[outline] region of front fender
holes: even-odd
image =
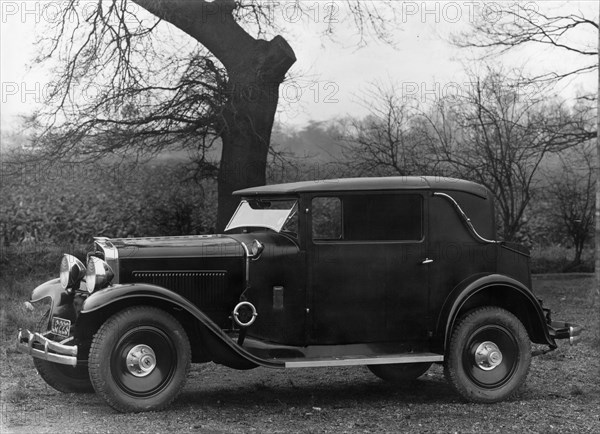
[[[30,302],[35,303],[47,298],[51,298],[50,314],[48,319],[49,323],[54,315],[74,322],[77,317],[76,307],[74,305],[74,292],[69,293],[60,283],[60,279],[56,278],[48,281],[36,287],[32,292],[30,298]]]
[[[259,358],[250,353],[224,333],[222,329],[195,305],[184,297],[168,289],[156,285],[142,284],[132,284],[114,285],[91,294],[84,302],[81,316],[90,315],[114,304],[128,300],[142,304],[144,300],[161,301],[178,307],[184,310],[196,319],[203,327],[210,337],[209,341],[211,346],[218,346],[218,348],[210,348],[211,353],[219,354],[218,362],[233,366],[240,366],[245,368],[255,366],[264,366],[274,368],[285,368],[284,363],[276,362]]]
[[[479,295],[483,296],[487,290],[491,300],[502,300],[503,291],[509,291],[511,297],[518,297],[519,302],[518,309],[522,312],[526,311],[527,315],[523,317],[514,312],[528,329],[530,336],[534,342],[548,345],[555,348],[556,344],[554,340],[550,335],[542,307],[531,291],[520,282],[510,277],[499,274],[479,274],[465,280],[455,287],[446,299],[443,306],[437,322],[437,336],[444,336],[444,348],[447,348],[448,341],[461,310]],[[500,303],[500,307],[506,307],[513,304],[510,298],[506,305]]]
[[[45,282],[35,288],[32,292],[30,298],[30,302],[33,303],[40,301],[45,298],[50,297],[52,298],[53,302],[58,301],[59,303],[61,299],[69,296],[66,290],[62,288],[59,277]]]

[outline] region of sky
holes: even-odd
[[[430,101],[443,96],[448,91],[456,92],[467,85],[464,71],[465,65],[476,66],[482,63],[476,59],[481,53],[455,47],[448,42],[451,35],[466,30],[476,14],[485,13],[493,18],[498,4],[466,1],[427,2],[399,1],[396,10],[396,27],[390,30],[393,46],[371,39],[365,47],[358,48],[355,27],[351,21],[342,20],[344,3],[340,1],[305,0],[307,14],[302,21],[296,14],[293,1],[281,0],[275,13],[278,20],[284,24],[283,35],[295,50],[297,61],[290,71],[290,76],[281,87],[277,120],[285,126],[299,128],[311,120],[321,121],[348,116],[364,116],[369,110],[361,100],[371,83],[394,84],[404,97]],[[30,68],[36,53],[35,37],[46,29],[45,24],[52,20],[51,15],[63,2],[12,1],[0,0],[0,80],[2,88],[0,115],[2,130],[14,129],[16,116],[30,113],[37,104],[43,104],[44,87],[53,79],[49,68]],[[527,72],[544,72],[580,62],[579,58],[554,50],[534,46],[524,48],[499,60],[506,68],[524,67]],[[528,2],[534,8],[545,7],[561,12],[581,12],[597,20],[598,1],[578,2]],[[598,80],[594,73],[580,79],[563,83],[557,92],[569,98],[581,90],[593,91]],[[334,32],[334,40],[327,39],[321,33],[330,24]],[[595,44],[595,36],[582,34],[580,38],[588,38]]]

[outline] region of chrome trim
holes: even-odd
[[[110,266],[114,273],[114,277],[111,283],[115,284],[119,283],[120,279],[119,260],[118,254],[118,250],[110,240],[109,238],[105,237],[94,237],[95,243],[102,251],[104,255],[104,261]]]
[[[494,342],[486,341],[481,343],[475,351],[475,361],[478,367],[483,370],[488,371],[492,370],[501,364],[503,357],[501,352],[498,346]]]
[[[252,258],[249,250],[245,243],[241,241],[240,243],[242,246],[244,250],[246,255],[245,266],[245,280],[244,293],[249,287],[250,279],[249,275],[250,271],[250,262]]]
[[[238,303],[235,307],[233,311],[233,317],[235,321],[239,326],[243,327],[247,327],[253,324],[256,319],[258,315],[257,311],[255,307],[252,303],[245,301]],[[252,311],[252,318],[246,323],[242,322],[239,318],[239,309],[247,305]]]
[[[157,365],[155,351],[149,346],[144,344],[140,344],[133,347],[129,352],[126,358],[126,367],[131,374],[137,377],[144,377],[150,375]]]
[[[77,366],[77,357],[78,349],[77,345],[70,346],[52,341],[39,333],[32,333],[28,330],[19,330],[16,347],[18,351],[28,354],[34,357],[56,363],[73,366]],[[38,343],[42,345],[44,349],[33,348],[34,343]],[[52,354],[50,351],[54,351]]]
[[[78,287],[85,276],[86,270],[86,266],[77,258],[69,254],[63,254],[60,265],[60,271],[59,275],[61,286],[65,289]],[[76,276],[72,275],[74,270],[76,271]],[[66,282],[64,281],[66,277]]]
[[[250,252],[252,256],[252,260],[255,261],[259,259],[264,249],[264,245],[259,241],[255,238],[252,243],[252,246]],[[255,255],[252,251],[255,243],[257,247],[257,251]]]
[[[285,361],[285,368],[325,367],[340,366],[369,365],[395,364],[402,363],[417,363],[440,362],[444,362],[444,356],[439,354],[429,353],[415,354],[402,354],[379,357],[354,357],[312,360],[304,360],[300,359],[293,361]]]
[[[87,289],[90,294],[98,289],[102,289],[108,286],[112,283],[115,274],[114,271],[107,262],[95,256],[90,256],[87,261],[86,278],[86,285]]]
[[[451,202],[463,220],[474,237],[480,241],[486,243],[492,243],[494,244],[501,243],[501,241],[487,239],[478,234],[470,220],[460,206],[452,196],[444,193],[438,192],[434,192],[433,195],[436,196],[440,196],[445,198]]]
[[[570,345],[574,345],[578,343],[581,338],[581,334],[585,327],[578,325],[560,321],[551,321],[548,325],[548,331],[550,335],[553,339],[568,339]]]
[[[569,341],[570,345],[574,345],[580,341],[581,337],[581,333],[583,329],[583,327],[579,326],[569,326]]]

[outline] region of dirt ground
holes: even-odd
[[[248,371],[237,371],[212,364],[194,365],[182,394],[167,411],[137,414],[120,414],[109,407],[95,394],[63,394],[47,386],[37,374],[29,357],[16,352],[8,336],[2,343],[1,359],[1,433],[73,433],[160,433],[168,431],[209,433],[348,432],[458,432],[462,433],[555,432],[600,432],[600,341],[598,333],[598,309],[590,306],[586,290],[593,282],[588,277],[563,280],[544,279],[535,281],[536,292],[555,312],[555,319],[568,319],[582,324],[587,328],[581,343],[573,347],[561,341],[558,351],[534,358],[525,388],[517,399],[492,405],[466,404],[454,393],[444,379],[441,365],[435,365],[417,382],[400,387],[387,384],[377,378],[364,367],[330,368],[279,371],[260,368]]]

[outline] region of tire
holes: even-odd
[[[520,321],[511,313],[498,307],[484,307],[473,311],[460,319],[452,333],[446,355],[444,366],[445,376],[454,389],[465,399],[472,402],[491,403],[510,398],[517,394],[525,382],[531,364],[531,343],[526,330]]]
[[[67,365],[60,364],[40,359],[34,357],[33,360],[35,368],[44,381],[53,388],[64,393],[93,393],[94,389],[91,382],[87,366],[81,366],[74,367]],[[50,310],[47,310],[37,324],[36,331],[42,333],[48,329],[48,321],[50,314]]]
[[[398,364],[374,365],[368,365],[368,369],[375,375],[385,381],[393,383],[400,383],[413,381],[425,373],[430,367],[432,363],[402,363]]]
[[[66,393],[93,393],[94,389],[90,380],[87,366],[80,366],[74,367],[56,363],[36,358],[33,358],[34,365],[40,375],[48,385],[61,392]]]
[[[191,352],[188,337],[180,323],[171,315],[160,309],[147,306],[127,308],[111,317],[99,328],[92,342],[89,358],[89,372],[94,389],[111,407],[122,412],[131,412],[154,411],[164,409],[176,398],[184,384],[190,367]]]

